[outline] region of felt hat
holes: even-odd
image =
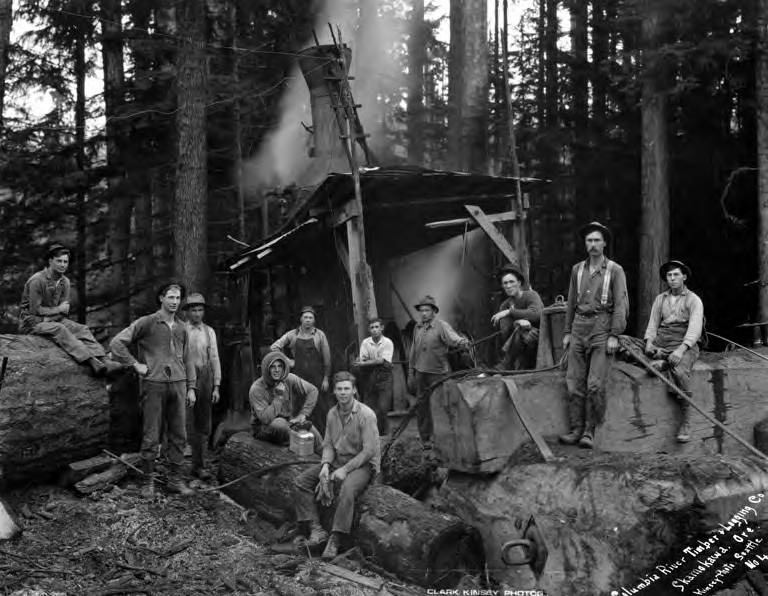
[[[415,308],[418,309],[422,306],[429,306],[438,314],[439,310],[434,297],[430,295],[425,295],[416,305],[415,303]]]
[[[311,313],[314,316],[316,316],[316,312],[314,308],[310,305],[306,305],[301,308],[300,313],[300,318],[303,314],[307,313]]]
[[[184,285],[180,282],[176,281],[168,281],[160,286],[157,291],[156,294],[159,303],[159,297],[165,294],[170,287],[175,286],[179,287],[182,300],[186,297],[186,289]]]
[[[48,248],[46,254],[46,258],[50,259],[55,257],[57,253],[61,252],[65,252],[66,254],[70,254],[70,249],[59,243],[52,243]]]
[[[608,243],[611,237],[611,233],[609,229],[601,223],[596,221],[593,221],[579,228],[579,234],[583,239],[590,233],[596,231],[600,232],[602,235],[604,240]]]
[[[659,270],[660,276],[662,280],[666,280],[666,275],[671,269],[679,268],[683,274],[687,276],[690,280],[691,276],[691,270],[686,264],[681,261],[677,260],[671,260],[663,264],[662,264]]]
[[[505,275],[510,274],[514,275],[523,286],[525,283],[525,277],[522,273],[519,268],[512,264],[508,263],[503,266],[499,269],[498,278],[500,279],[504,277]]]
[[[201,293],[194,292],[189,295],[186,300],[183,308],[186,309],[192,306],[206,306],[206,301]]]

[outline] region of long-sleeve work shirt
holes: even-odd
[[[140,361],[148,366],[148,371],[144,379],[148,381],[165,382],[186,381],[187,389],[196,389],[196,370],[190,353],[187,329],[184,323],[175,316],[171,325],[165,322],[159,312],[139,318],[113,338],[110,343],[110,348],[116,359],[131,366]],[[138,359],[131,352],[131,346],[137,351]]]
[[[519,297],[507,297],[500,305],[499,311],[508,310],[511,312],[507,317],[514,321],[523,319],[529,321],[535,327],[539,327],[541,317],[541,313],[544,307],[540,296],[535,290],[523,290]]]
[[[299,328],[290,330],[284,334],[270,346],[270,350],[277,350],[284,353],[287,347],[291,353],[291,357],[296,357],[293,353],[293,348],[297,338],[312,338],[316,348],[321,354],[323,362],[324,374],[327,378],[330,376],[332,366],[330,349],[326,334],[321,329],[313,328],[307,335]]]
[[[372,409],[354,399],[351,411],[346,415],[341,412],[338,405],[331,408],[327,416],[326,430],[323,444],[322,463],[332,464],[336,468],[344,467],[347,472],[357,469],[368,463],[372,466],[374,475],[378,473],[380,466],[380,444],[376,416]]]
[[[193,363],[197,370],[201,370],[205,367],[210,365],[213,372],[213,386],[218,387],[221,383],[221,367],[215,332],[211,327],[204,323],[195,324],[188,322],[186,323],[189,339],[190,349],[190,353]]]
[[[70,299],[70,280],[64,275],[55,278],[47,267],[33,275],[27,280],[23,289],[20,305],[20,331],[28,331],[38,323],[43,321],[45,316],[52,320],[59,320],[65,317],[60,313],[56,312],[56,307]]]
[[[678,324],[688,324],[682,343],[691,348],[699,341],[703,330],[704,314],[703,302],[696,294],[685,287],[680,294],[674,295],[670,291],[666,291],[656,297],[654,301],[645,335],[646,340],[654,340],[660,327]]]
[[[446,322],[440,319],[434,318],[430,322],[417,324],[414,331],[414,336],[409,355],[409,368],[415,371],[438,374],[450,372],[450,367],[447,359],[448,349],[468,345],[469,341],[460,335]]]
[[[315,386],[292,373],[288,373],[284,379],[273,384],[269,384],[262,378],[256,380],[251,386],[249,393],[249,401],[251,406],[252,418],[256,418],[263,424],[267,425],[278,417],[290,418],[299,414],[309,418],[316,404],[318,396],[318,390]]]
[[[570,333],[575,314],[589,316],[602,312],[611,313],[610,335],[617,336],[625,331],[629,306],[625,272],[619,264],[614,262],[612,268],[606,305],[601,303],[604,279],[607,269],[608,259],[604,257],[600,267],[595,272],[590,272],[589,260],[585,261],[580,287],[577,287],[578,273],[581,263],[577,263],[572,269],[570,281],[564,329],[564,333]]]

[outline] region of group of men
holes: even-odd
[[[315,327],[315,309],[306,306],[300,313],[300,325],[281,336],[261,361],[261,374],[248,391],[255,436],[285,444],[292,429],[310,429],[321,463],[306,470],[295,480],[297,521],[306,522],[309,547],[325,545],[323,556],[334,557],[352,522],[355,499],[380,469],[379,435],[387,433],[387,412],[392,405],[394,345],[384,334],[381,319],[370,320],[370,336],[364,340],[352,369],[365,376],[364,404],[359,400],[356,377],[348,371],[337,372],[331,381],[330,349],[326,335]],[[157,293],[158,310],[133,322],[111,340],[112,361],[87,327],[68,319],[70,282],[65,274],[70,252],[58,243],[48,251],[48,266],[27,280],[21,300],[20,331],[49,337],[78,362],[86,364],[99,376],[132,366],[140,378],[143,427],[141,454],[147,481],[143,494],[154,495],[155,465],[164,431],[167,439],[166,453],[171,469],[165,484],[184,495],[192,492],[183,480],[182,464],[187,440],[192,448],[192,474],[206,480],[211,476],[205,468],[205,450],[211,430],[211,408],[219,399],[221,369],[214,330],[203,322],[206,300],[197,292],[185,297],[185,288],[175,281],[164,284]],[[623,268],[604,254],[611,233],[604,225],[594,221],[580,230],[589,257],[572,267],[566,311],[563,345],[568,354],[567,376],[569,432],[559,437],[563,443],[592,448],[595,429],[605,409],[605,381],[626,323],[629,304]],[[660,369],[666,369],[683,392],[690,395],[690,377],[703,327],[703,302],[685,286],[692,273],[683,262],[668,261],[659,272],[669,288],[655,299],[644,338],[646,353]],[[469,347],[470,343],[441,318],[436,300],[428,294],[414,306],[419,314],[408,356],[408,389],[419,398],[417,412],[418,432],[425,445],[431,441],[432,425],[427,394],[450,372],[449,351]],[[500,279],[506,298],[490,321],[502,329],[502,355],[499,370],[534,368],[543,303],[518,269],[508,266],[501,271]],[[330,537],[319,523],[317,501],[326,505],[335,499],[337,506]],[[681,401],[682,421],[676,439],[688,442],[689,404]],[[336,402],[333,406],[324,396],[331,388]],[[179,308],[186,310],[186,321],[178,316]]]

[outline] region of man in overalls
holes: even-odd
[[[289,365],[292,373],[305,380],[319,389],[318,401],[310,417],[313,424],[322,435],[325,428],[327,414],[330,408],[329,400],[326,395],[328,389],[331,370],[331,357],[329,343],[324,332],[315,327],[315,310],[310,306],[306,306],[301,309],[300,316],[300,326],[287,332],[271,345],[270,350],[290,353]]]
[[[618,337],[625,329],[629,304],[624,270],[620,265],[607,258],[604,253],[606,245],[610,238],[610,230],[598,222],[591,222],[579,230],[588,254],[587,259],[574,265],[571,274],[564,329],[563,346],[568,353],[568,364],[566,376],[568,395],[567,407],[570,432],[559,437],[561,442],[567,444],[578,444],[585,448],[592,448],[596,424],[603,419],[605,404],[605,384],[613,357],[618,347]]]
[[[195,366],[197,378],[196,400],[194,406],[189,408],[186,415],[187,439],[192,451],[192,459],[191,474],[202,480],[210,480],[213,476],[205,467],[205,453],[211,431],[212,408],[220,399],[219,389],[221,382],[221,368],[215,331],[203,321],[205,310],[205,300],[201,293],[193,293],[188,296],[184,306],[187,317],[186,326],[188,334],[190,355]]]
[[[673,260],[661,265],[660,276],[667,284],[668,290],[657,296],[653,304],[644,338],[646,354],[655,360],[654,365],[667,370],[673,381],[687,395],[691,397],[690,385],[692,368],[699,354],[698,342],[702,335],[704,320],[704,309],[702,300],[694,293],[687,288],[686,283],[691,275],[690,269],[681,261]],[[690,406],[685,400],[679,399],[682,417],[676,438],[678,442],[683,443],[690,441],[689,421],[690,415]]]

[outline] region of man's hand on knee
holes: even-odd
[[[341,482],[344,481],[347,476],[347,472],[344,467],[340,467],[333,472],[330,476],[331,480],[337,480]]]
[[[617,350],[619,345],[618,338],[615,336],[609,336],[607,340],[606,347],[606,353],[610,355],[614,354]]]

